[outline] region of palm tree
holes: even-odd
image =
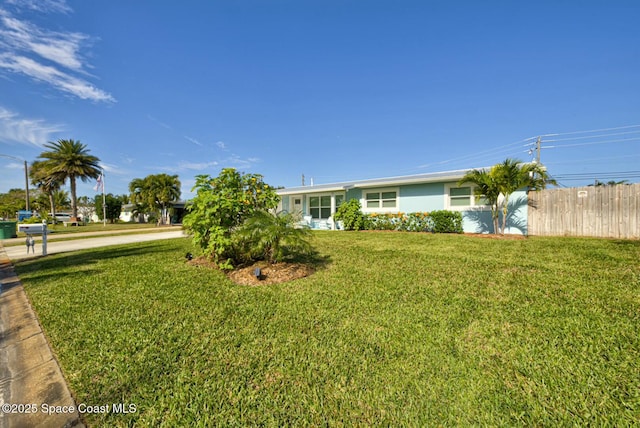
[[[149,208],[158,210],[161,225],[165,223],[168,219],[169,207],[180,198],[181,192],[180,188],[181,184],[177,175],[158,174],[146,176],[144,179],[136,178],[130,182],[129,187],[132,202]]]
[[[499,228],[499,206],[500,192],[493,171],[493,167],[489,170],[481,170],[475,169],[468,171],[458,183],[459,186],[466,184],[474,184],[474,197],[484,199],[491,209],[491,215],[494,228],[494,233],[498,234]]]
[[[299,254],[310,254],[313,250],[307,239],[311,234],[308,228],[295,228],[296,219],[293,214],[281,212],[275,215],[267,211],[259,210],[249,217],[236,233],[240,243],[246,245],[249,259],[264,258],[273,263],[281,261],[288,256],[293,256]]]
[[[54,195],[60,188],[62,184],[54,175],[49,174],[46,162],[42,161],[35,161],[31,164],[30,171],[31,183],[36,186],[44,194],[48,197],[50,208],[50,212],[53,217],[55,217],[56,209],[56,205]]]
[[[44,160],[46,170],[49,176],[62,183],[68,178],[70,183],[72,217],[77,217],[77,204],[76,181],[79,177],[84,183],[90,179],[96,179],[100,175],[99,158],[89,154],[89,150],[79,141],[61,139],[56,142],[49,142],[43,146],[49,150],[40,154],[39,158]]]
[[[495,165],[488,170],[472,170],[466,173],[457,185],[468,183],[474,184],[474,195],[484,198],[491,207],[492,218],[494,227],[494,233],[504,233],[508,216],[508,210],[509,196],[519,189],[536,190],[545,188],[549,184],[556,184],[556,181],[549,176],[544,166],[535,162],[529,163],[523,163],[518,160],[509,158],[501,163]],[[502,208],[502,226],[499,228],[499,218],[500,208]]]
[[[549,184],[556,184],[556,181],[549,176],[544,166],[535,162],[527,163],[522,163],[520,160],[508,158],[505,161],[492,167],[492,173],[495,177],[498,187],[500,193],[503,197],[502,206],[503,215],[502,222],[502,233],[504,234],[508,212],[508,204],[510,195],[517,190],[526,187],[527,191],[544,189]]]

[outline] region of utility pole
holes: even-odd
[[[301,178],[302,184],[302,186],[305,186],[305,176],[303,173]]]
[[[25,199],[26,211],[30,211],[29,189],[28,172],[28,165],[26,160],[13,156],[10,155],[0,154],[1,157],[3,157],[12,159],[22,161],[24,162],[25,178]]]
[[[31,212],[30,207],[29,186],[28,175],[28,167],[27,162],[28,161],[24,160],[25,181],[26,201],[26,210]]]
[[[536,163],[539,164],[540,164],[541,145],[541,137],[538,137],[536,143]]]

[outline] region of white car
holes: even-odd
[[[56,222],[64,222],[62,223],[70,222],[71,220],[71,215],[66,213],[56,213],[54,219],[55,217]]]

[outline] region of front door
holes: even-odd
[[[293,213],[302,213],[303,208],[302,201],[302,196],[300,195],[293,195],[290,197],[291,203],[291,210],[289,210]]]

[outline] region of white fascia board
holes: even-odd
[[[277,194],[281,195],[302,194],[328,192],[346,190],[353,188],[378,188],[388,186],[393,186],[410,184],[459,181],[470,169],[459,170],[401,176],[352,181],[310,186],[303,186],[281,189],[277,190]],[[487,168],[478,168],[482,170]]]

